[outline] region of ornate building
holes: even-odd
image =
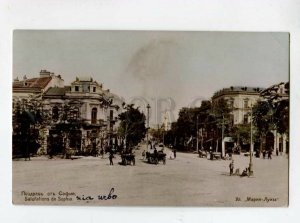
[[[41,147],[39,150],[39,154],[56,153],[62,153],[65,148],[69,148],[76,153],[85,154],[97,153],[100,148],[110,144],[117,144],[118,140],[116,132],[119,124],[118,115],[123,109],[125,103],[123,99],[107,90],[103,90],[103,85],[94,80],[90,77],[81,77],[72,82],[70,86],[64,86],[63,81],[60,76],[56,76],[49,72],[42,70],[39,78],[26,79],[22,81],[15,80],[13,86],[13,94],[14,100],[20,100],[30,98],[33,94],[40,98],[42,102],[42,108],[44,113],[48,113],[50,119],[48,124],[45,128],[40,129]]]

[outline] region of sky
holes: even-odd
[[[146,113],[146,104],[150,104],[152,113],[150,121],[151,125],[161,123],[163,114],[166,110],[172,122],[176,118],[181,107],[198,106],[203,99],[210,99],[214,92],[226,87],[234,86],[267,87],[280,82],[285,82],[289,80],[289,33],[253,32],[189,32],[133,31],[49,31],[15,30],[13,36],[13,77],[21,79],[25,75],[29,78],[38,76],[40,70],[44,69],[61,75],[67,85],[77,77],[90,76],[99,83],[103,83],[103,87],[124,98],[127,103],[135,102]]]

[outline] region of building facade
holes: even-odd
[[[215,93],[212,98],[212,103],[213,105],[219,101],[217,100],[223,99],[227,102],[231,113],[231,121],[233,125],[244,124],[248,124],[250,120],[250,119],[249,115],[251,111],[251,107],[259,100],[261,99],[260,92],[264,90],[263,88],[245,87],[233,87],[233,86],[229,88],[225,88]]]
[[[234,126],[242,124],[249,125],[251,116],[251,110],[254,105],[259,101],[267,100],[271,100],[274,102],[281,100],[288,100],[289,96],[287,88],[287,83],[281,83],[272,86],[268,88],[248,87],[235,87],[225,88],[215,93],[212,98],[212,105],[216,104],[220,99],[224,99],[227,103],[230,110],[230,121],[232,126]],[[279,134],[276,130],[272,130],[268,133],[267,133],[265,145],[266,149],[278,149],[281,154],[288,152],[288,138],[286,134]],[[226,148],[222,148],[223,154]],[[225,147],[223,142],[221,147]]]
[[[42,70],[38,78],[26,79],[22,81],[14,80],[13,94],[14,100],[20,100],[28,98],[32,98],[32,96],[40,97],[42,104],[42,110],[49,115],[49,124],[40,130],[41,147],[38,151],[39,154],[55,154],[64,153],[65,148],[71,149],[72,153],[83,154],[97,154],[100,148],[110,145],[114,145],[119,143],[117,133],[119,123],[118,116],[123,110],[125,104],[124,100],[115,94],[111,93],[109,89],[104,90],[103,85],[94,80],[90,77],[77,77],[69,86],[65,86],[60,75],[56,76],[49,72]]]

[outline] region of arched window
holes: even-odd
[[[56,121],[57,119],[58,121],[59,115],[59,111],[57,106],[54,106],[52,109],[52,119]]]
[[[91,114],[91,122],[92,124],[96,124],[97,122],[97,108],[93,108]]]

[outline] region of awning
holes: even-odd
[[[232,137],[224,137],[224,142],[234,142],[234,141]]]

